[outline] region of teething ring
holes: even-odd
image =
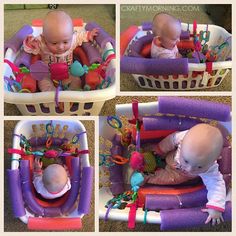
[[[128,159],[123,157],[119,155],[114,155],[111,157],[111,161],[117,164],[121,164],[119,165],[126,164],[129,160]]]
[[[50,148],[50,147],[52,144],[52,139],[53,138],[49,137],[46,142],[46,148]]]

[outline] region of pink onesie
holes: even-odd
[[[173,49],[167,49],[161,46],[160,41],[159,43],[158,37],[155,37],[152,42],[151,49],[151,57],[154,58],[159,58],[174,59],[179,57],[179,53],[178,49],[176,45],[175,46]]]
[[[151,175],[145,176],[145,183],[155,184],[162,185],[170,185],[179,184],[185,182],[198,176],[187,173],[187,174],[181,171],[179,167],[180,165],[180,153],[182,140],[188,131],[187,129],[186,131],[178,132],[171,134],[165,138],[157,145],[156,150],[158,153],[167,154],[165,158],[166,162],[166,166],[165,169],[156,169],[155,175]],[[206,172],[199,174],[205,186],[208,191],[207,195],[208,201],[206,205],[207,208],[211,208],[223,212],[225,208],[226,190],[225,183],[222,175],[219,171],[217,162],[215,162]]]
[[[75,31],[73,34],[71,46],[69,50],[62,54],[54,54],[49,51],[46,45],[43,40],[41,35],[35,37],[32,35],[27,36],[23,43],[23,47],[25,52],[35,55],[40,55],[42,61],[49,65],[52,63],[65,62],[69,65],[71,65],[73,61],[73,51],[77,46],[81,46],[83,42],[88,42],[89,40],[88,39],[89,31],[81,30],[79,32]],[[38,82],[38,84],[40,91],[48,91],[55,90],[55,86],[54,88],[53,83],[48,77],[45,77],[44,79]],[[72,79],[72,84],[76,87],[77,83],[73,83],[73,78],[72,76],[67,82],[63,81],[66,84],[71,82]],[[74,80],[79,81],[79,79],[78,78],[74,78]],[[73,89],[77,89],[75,88],[70,88]]]

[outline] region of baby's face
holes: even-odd
[[[164,47],[168,49],[173,49],[180,40],[181,28],[179,22],[168,22],[163,28],[161,36],[161,42],[163,46]]]
[[[55,29],[54,31],[49,32],[45,34],[44,35],[45,44],[46,44],[49,51],[54,54],[62,54],[69,50],[71,46],[73,33],[69,28],[64,31]]]
[[[184,172],[195,175],[206,172],[214,163],[220,156],[223,144],[223,139],[221,134],[218,129],[207,124],[200,124],[193,127],[188,131],[183,140],[180,147],[180,169]]]
[[[208,158],[208,155],[205,153],[201,153],[201,154],[197,152],[187,153],[184,152],[183,149],[181,149],[180,154],[180,168],[184,173],[192,175],[198,175],[207,171],[213,164],[215,160],[213,162],[212,158]]]

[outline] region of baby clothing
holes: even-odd
[[[88,42],[89,31],[82,30],[80,31],[75,31],[73,34],[71,46],[69,50],[68,49],[65,53],[59,54],[54,54],[49,51],[44,41],[43,40],[41,35],[34,37],[33,35],[29,35],[24,41],[23,43],[24,51],[31,54],[38,55],[38,53],[41,57],[41,60],[49,65],[53,63],[67,62],[68,65],[71,65],[73,61],[73,51],[77,46],[81,46],[83,42]]]
[[[161,155],[167,154],[166,159],[166,165],[165,169],[156,169],[155,175],[151,175],[145,176],[145,183],[157,184],[162,185],[168,185],[179,184],[195,178],[198,176],[190,173],[183,172],[180,168],[180,153],[182,140],[188,131],[187,129],[186,131],[178,132],[171,134],[162,140],[157,146],[155,151]],[[211,208],[223,212],[225,208],[226,190],[225,183],[222,175],[219,171],[219,167],[216,161],[206,172],[199,174],[208,192],[207,197],[208,201],[206,205],[207,208]]]
[[[154,58],[159,58],[174,59],[179,57],[179,53],[178,49],[176,45],[175,46],[173,49],[167,49],[161,46],[161,44],[158,38],[159,37],[155,37],[152,42],[151,47],[151,57]]]
[[[42,174],[38,174],[34,176],[33,183],[36,190],[41,196],[47,199],[52,199],[60,197],[65,194],[69,189],[70,191],[71,185],[70,179],[68,176],[68,180],[66,184],[63,189],[59,192],[57,192],[53,193],[48,191],[44,186],[42,179]]]

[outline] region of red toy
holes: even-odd
[[[50,69],[51,77],[52,80],[61,81],[69,78],[69,71],[67,63],[54,63],[50,65]]]
[[[144,170],[144,155],[139,152],[135,151],[133,152],[132,153],[130,159],[130,167],[135,170],[142,171]]]
[[[100,74],[95,70],[91,71],[88,71],[88,72],[85,77],[85,84],[90,87],[91,90],[95,90],[98,85],[101,84],[102,80],[103,80]]]

